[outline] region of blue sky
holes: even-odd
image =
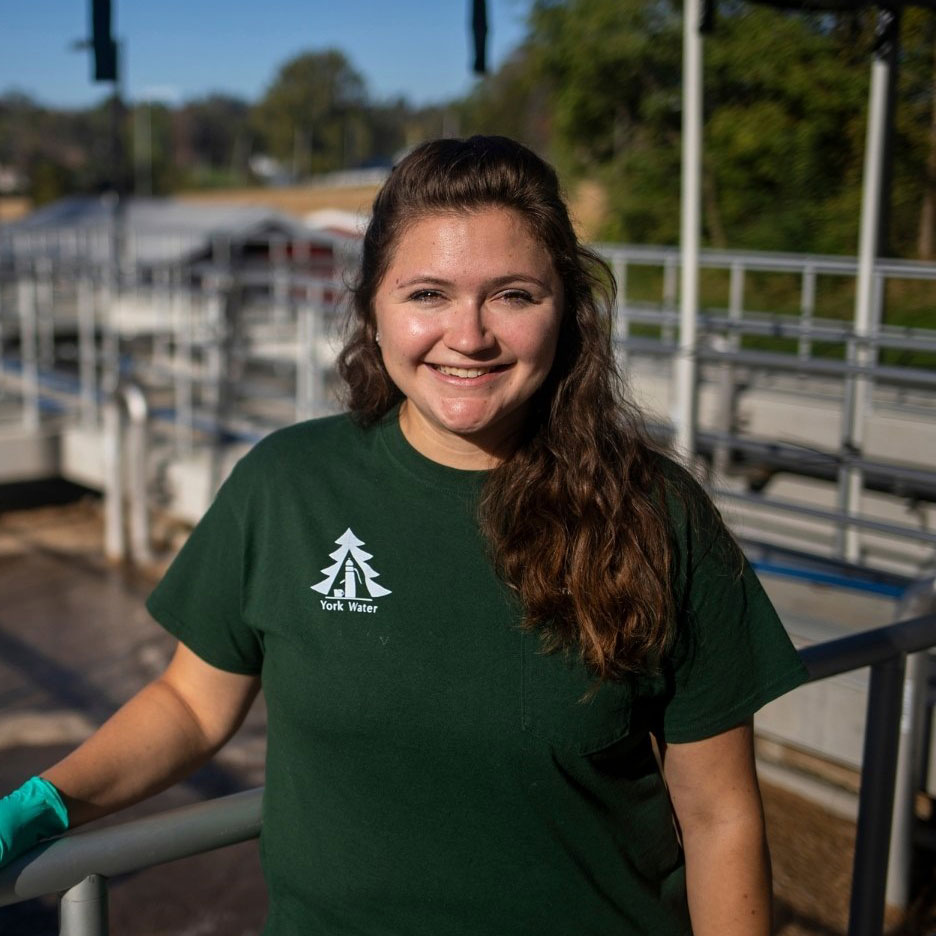
[[[419,104],[442,100],[469,91],[472,86],[468,0],[215,0],[113,0],[115,34],[127,42],[125,86],[129,100],[149,97],[178,102],[213,91],[225,91],[253,100],[261,96],[282,63],[300,52],[334,46],[342,49],[367,81],[370,94],[376,101],[402,95]],[[70,43],[89,34],[90,0],[7,0],[0,10],[0,93],[16,88],[50,105],[81,108],[102,98],[109,86],[91,82],[90,52],[69,50]],[[488,56],[496,67],[524,36],[524,18],[531,0],[488,0]]]

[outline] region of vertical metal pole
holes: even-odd
[[[36,296],[37,348],[39,368],[51,371],[54,367],[55,359],[54,292],[52,262],[48,256],[41,256],[36,263],[36,280],[35,284]]]
[[[855,380],[847,376],[843,383],[843,395],[841,421],[842,436],[841,451],[844,457],[838,468],[836,504],[840,518],[837,522],[835,534],[835,550],[837,555],[844,558],[849,555],[848,534],[850,529],[847,516],[850,511],[851,483],[851,471],[849,459],[855,452],[851,439],[847,437],[847,427],[854,425],[855,403]],[[854,342],[850,341],[848,347],[848,358],[853,360]]]
[[[139,385],[129,382],[121,385],[120,396],[128,415],[126,457],[129,488],[130,542],[130,555],[135,562],[149,562],[152,558],[150,542],[149,508],[147,492],[147,458],[149,409],[145,396]]]
[[[803,330],[800,336],[798,344],[798,355],[801,360],[807,359],[811,356],[812,348],[812,340],[810,335],[815,308],[816,280],[816,272],[814,266],[807,264],[802,275],[800,308],[801,314],[801,326]]]
[[[297,309],[296,374],[296,396],[295,415],[296,421],[303,421],[312,418],[313,400],[313,374],[316,365],[314,359],[315,350],[312,344],[313,321],[315,313],[311,287],[307,286],[305,290],[305,299]]]
[[[60,901],[60,921],[59,936],[108,936],[108,913],[107,878],[93,873],[64,893]]]
[[[159,310],[159,324],[153,335],[153,356],[160,369],[167,368],[171,340],[172,314],[170,273],[166,268],[153,273],[153,280],[150,290],[153,305]]]
[[[221,275],[215,275],[210,288],[210,293],[203,308],[203,359],[200,389],[202,404],[216,421],[219,416],[221,393],[220,382],[222,378],[221,346],[220,348],[223,323],[224,287]]]
[[[733,259],[730,270],[729,293],[729,317],[732,323],[738,325],[742,322],[743,316],[745,280],[745,270],[743,261]],[[728,343],[732,350],[737,350],[740,346],[740,332],[733,328],[728,335]]]
[[[203,379],[201,384],[202,402],[205,408],[210,411],[215,422],[215,428],[219,433],[223,394],[222,384],[224,365],[224,343],[226,334],[225,309],[233,286],[232,243],[217,237],[213,242],[212,256],[214,269],[211,279],[203,323],[205,334]]]
[[[105,554],[110,561],[119,562],[124,558],[126,547],[124,528],[122,432],[122,414],[119,400],[115,390],[106,399],[103,409],[103,435],[105,550]]]
[[[848,936],[880,936],[883,930],[888,854],[894,798],[896,764],[899,736],[895,729],[900,721],[902,709],[905,656],[901,654],[871,666],[862,765],[862,775],[850,904]]]
[[[195,312],[194,286],[186,282],[183,271],[177,268],[174,272],[176,289],[175,302],[175,341],[174,358],[175,382],[175,436],[178,455],[189,456],[193,447],[193,378],[194,374],[193,341],[193,323]]]
[[[676,310],[679,287],[679,258],[673,255],[669,255],[665,258],[663,273],[663,297],[662,306],[665,321],[661,329],[661,341],[665,344],[672,344],[674,340],[674,332],[671,320]]]
[[[269,243],[269,248],[272,264],[272,284],[273,320],[279,327],[289,321],[290,317],[289,286],[289,269],[287,257],[287,242],[281,237],[272,237]]]
[[[334,312],[334,307],[326,308],[326,289],[322,282],[316,286],[313,314],[311,321],[311,330],[310,341],[314,363],[313,380],[313,417],[319,417],[328,411],[328,380],[329,370],[332,365],[328,351],[326,350],[327,316]],[[336,302],[333,295],[332,303]]]
[[[35,282],[30,269],[24,267],[19,271],[18,282],[18,305],[23,404],[22,418],[24,430],[34,431],[39,428],[38,364],[37,353],[36,314],[36,297]]]
[[[718,376],[719,394],[718,398],[717,429],[720,433],[730,434],[735,424],[735,398],[736,386],[734,365],[729,361],[724,361],[719,365]],[[743,316],[745,269],[742,261],[736,260],[731,263],[729,290],[729,318],[732,324],[740,325]],[[713,458],[713,469],[716,477],[724,478],[730,465],[731,447],[726,441],[716,443]],[[730,328],[724,337],[719,336],[719,343],[721,350],[736,351],[740,346],[740,331],[736,328]]]
[[[924,746],[924,730],[930,658],[928,653],[922,652],[908,656],[900,727],[899,751],[896,764],[895,797],[886,889],[886,903],[904,909],[908,906],[913,850],[913,833],[916,819],[915,800],[921,775]],[[895,622],[932,613],[936,608],[936,578],[917,582],[905,591],[895,615]]]
[[[77,288],[77,304],[79,343],[79,370],[82,422],[87,429],[95,424],[97,416],[97,387],[96,364],[94,298],[93,285],[85,275],[79,273]]]
[[[882,8],[878,14],[878,37],[872,69],[867,122],[854,325],[854,337],[851,359],[862,366],[870,362],[869,341],[872,334],[874,294],[874,268],[880,252],[882,219],[886,216],[885,196],[887,148],[893,125],[892,103],[900,20],[895,12]],[[871,384],[866,376],[856,376],[848,380],[853,401],[847,422],[843,420],[842,448],[859,456],[863,450],[867,414],[871,397]],[[846,477],[841,480],[845,511],[852,515],[860,513],[864,474],[859,467],[846,468]],[[860,536],[857,528],[848,526],[845,533],[844,554],[847,561],[856,562],[860,559]]]
[[[873,280],[873,291],[870,341],[868,348],[868,362],[873,368],[878,364],[878,360],[885,305],[886,283],[885,277],[879,273],[875,273]],[[871,390],[873,393],[873,378],[871,378]]]
[[[683,64],[682,171],[681,198],[681,277],[679,349],[676,359],[675,423],[677,447],[684,456],[691,457],[695,451],[695,439],[697,400],[697,362],[696,358],[699,260],[701,221],[701,179],[703,84],[701,20],[700,0],[684,0]]]
[[[108,262],[102,297],[105,314],[103,322],[101,355],[102,367],[102,388],[106,394],[113,394],[116,390],[120,376],[120,258],[122,250],[123,211],[118,196],[112,195],[110,225],[106,233],[107,238]]]

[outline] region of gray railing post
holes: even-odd
[[[812,351],[812,343],[810,335],[815,307],[816,285],[816,273],[814,265],[808,264],[803,267],[802,274],[800,308],[800,318],[804,331],[800,333],[798,344],[798,358],[803,359],[810,358]]]
[[[93,281],[90,275],[79,275],[76,286],[79,346],[79,367],[82,422],[86,428],[92,428],[96,425],[98,407],[97,396],[97,357],[95,331],[95,306],[97,299]]]
[[[900,746],[896,764],[895,799],[887,878],[886,903],[905,910],[909,903],[915,817],[915,800],[923,762],[925,709],[930,656],[927,651],[908,655],[899,733]],[[936,612],[936,579],[926,579],[915,583],[905,590],[894,619],[899,621]]]
[[[893,728],[899,723],[902,708],[904,675],[906,656],[901,653],[872,666],[868,695],[857,830],[853,869],[848,936],[880,936],[883,930],[888,854],[893,806],[899,735]]]
[[[129,381],[122,382],[118,390],[125,408],[129,423],[127,434],[127,462],[129,479],[130,549],[132,560],[139,562],[151,561],[149,510],[147,495],[147,458],[149,409],[144,392],[138,384]]]
[[[104,509],[105,543],[105,554],[110,561],[119,561],[124,558],[126,550],[124,527],[123,477],[124,471],[122,453],[122,422],[119,399],[113,391],[103,408]]]
[[[194,286],[186,283],[185,275],[179,266],[172,270],[173,284],[173,378],[175,411],[174,434],[177,455],[184,457],[191,453],[193,446],[193,384],[195,369],[193,352],[195,307]]]
[[[130,553],[132,560],[145,562],[151,560],[146,475],[146,463],[148,407],[143,390],[133,382],[121,380],[104,406],[105,502],[105,553],[111,561],[121,561],[126,553],[124,484],[129,481],[130,533]]]
[[[39,395],[39,374],[36,320],[36,298],[34,270],[24,264],[18,268],[17,289],[22,388],[22,420],[24,429],[31,431],[38,429],[40,420]]]
[[[97,874],[91,874],[65,892],[60,899],[60,921],[59,936],[108,936],[108,909],[107,878]]]
[[[320,373],[321,369],[318,359],[317,334],[317,318],[321,313],[322,304],[320,300],[321,290],[306,285],[304,301],[298,306],[296,314],[296,420],[301,421],[309,419],[318,414]]]

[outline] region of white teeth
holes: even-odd
[[[483,375],[489,372],[493,368],[461,368],[438,365],[437,369],[440,373],[461,378],[475,378]]]

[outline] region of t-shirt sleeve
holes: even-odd
[[[669,664],[670,693],[661,717],[664,737],[669,743],[699,740],[725,731],[753,715],[762,706],[806,681],[807,673],[762,585],[705,494],[696,488],[677,512],[676,533],[678,557],[676,604],[677,631]]]
[[[220,669],[243,674],[257,674],[262,667],[263,647],[259,634],[248,625],[243,612],[246,587],[247,549],[242,520],[237,511],[244,501],[237,496],[238,472],[236,468],[234,474],[222,486],[208,511],[197,525],[146,603],[147,608],[154,619],[206,662]]]

